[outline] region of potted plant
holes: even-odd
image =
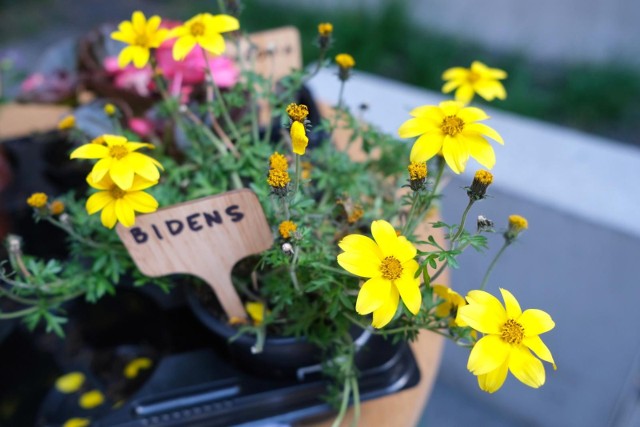
[[[545,371],[540,359],[553,364],[553,356],[538,336],[554,327],[551,317],[541,310],[522,310],[511,292],[500,289],[505,305],[484,289],[496,260],[528,226],[524,217],[510,216],[499,255],[492,262],[480,288],[463,297],[437,282],[446,267],[458,267],[457,256],[470,247],[480,251],[487,247],[487,234],[495,232],[492,221],[480,217],[473,232],[464,227],[472,205],[484,199],[493,178],[488,170],[479,170],[465,192],[469,202],[458,224],[447,224],[434,218],[444,173],[465,171],[470,156],[489,170],[496,160],[489,138],[502,144],[500,133],[482,122],[489,117],[479,108],[468,105],[475,93],[489,100],[506,96],[501,81],[507,74],[477,62],[468,69],[460,67],[445,71],[445,92],[456,90],[455,100],[416,108],[398,131],[400,138],[419,138],[408,144],[359,121],[343,103],[343,89],[337,105],[316,124],[308,120],[317,108],[295,99],[304,83],[332,61],[327,59],[334,31],[330,23],[318,26],[319,61],[316,70],[290,70],[278,81],[258,73],[237,18],[222,11],[216,15],[204,12],[183,23],[162,24],[162,18],[136,12],[110,35],[124,44],[117,60],[119,68],[147,69],[161,98],[145,114],[145,132],[121,121],[126,110],[108,102],[102,114],[113,124],[112,131],[89,139],[78,122],[64,126],[77,143],[69,157],[94,161],[86,180],[90,187],[88,195],[66,194],[52,201],[45,193],[34,193],[28,200],[36,220],[49,222],[69,233],[69,258],[46,261],[23,255],[18,237],[8,239],[9,267],[2,271],[2,296],[21,304],[25,308],[0,314],[1,318],[22,318],[32,329],[43,321],[49,331],[64,335],[64,303],[80,297],[92,302],[116,291],[116,286],[125,276],[138,285],[176,286],[167,278],[152,279],[142,274],[136,266],[154,264],[157,271],[174,271],[163,256],[172,254],[211,263],[235,250],[237,243],[261,238],[266,245],[233,269],[235,312],[201,286],[189,296],[201,317],[211,319],[212,328],[233,341],[235,355],[250,364],[271,351],[272,337],[285,337],[284,342],[303,344],[331,381],[328,396],[339,409],[335,425],[341,424],[350,402],[359,408],[358,356],[364,332],[402,342],[415,340],[421,330],[433,331],[471,350],[467,368],[477,376],[480,388],[491,393],[500,388],[509,371],[531,388],[544,385]],[[142,262],[131,246],[188,234],[186,246],[207,240],[201,230],[217,229],[238,222],[246,215],[257,215],[254,231],[228,235],[230,240],[204,251],[177,244],[163,253],[150,251]],[[185,96],[181,85],[159,66],[162,48],[170,52],[173,61],[196,60],[205,77],[204,98]],[[246,211],[236,205],[169,219],[157,215],[208,201],[212,197],[250,197],[258,203]],[[233,47],[241,77],[222,94],[211,61],[226,52],[227,46]],[[348,53],[334,56],[342,90],[351,78],[355,62]],[[348,136],[338,148],[334,143],[335,137],[346,130]],[[289,366],[272,368],[286,376]],[[279,363],[292,350],[274,356]],[[433,237],[438,232],[445,234],[446,242]],[[222,307],[202,308],[219,300]]]

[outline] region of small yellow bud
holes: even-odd
[[[49,208],[52,215],[59,215],[63,213],[65,208],[65,206],[63,202],[58,200],[55,200],[50,204]]]
[[[355,65],[355,61],[353,57],[349,54],[345,53],[340,53],[342,54],[338,54],[335,58],[335,61],[338,65],[341,68],[346,69],[350,69],[354,67]]]
[[[267,183],[274,189],[285,189],[290,180],[289,173],[285,170],[286,171],[275,169],[270,169],[267,179]]]
[[[289,220],[286,220],[281,222],[278,228],[280,234],[284,239],[288,239],[292,237],[293,233],[297,230],[297,225],[293,222]]]
[[[520,233],[528,228],[528,221],[523,217],[519,215],[511,215],[508,219],[508,228],[504,235],[505,239],[510,242],[516,239]]]
[[[106,103],[108,104],[105,104],[103,109],[106,115],[111,117],[115,115],[117,111],[116,107],[112,104],[110,103]]]
[[[27,204],[32,207],[35,208],[39,209],[45,207],[47,203],[48,198],[46,194],[44,193],[38,192],[40,193],[33,193],[27,200]]]
[[[480,169],[475,173],[474,178],[470,187],[467,187],[467,193],[470,198],[475,201],[480,200],[485,198],[486,193],[488,186],[492,184],[493,180],[493,175],[488,171]]]
[[[319,35],[323,37],[327,37],[331,35],[333,31],[333,26],[331,23],[325,22],[327,23],[322,23],[318,24],[318,31]]]
[[[286,111],[292,121],[302,122],[303,124],[309,113],[308,107],[303,104],[298,104],[292,103],[287,106]]]
[[[269,158],[269,163],[270,169],[280,170],[283,171],[287,171],[289,166],[287,160],[285,156],[277,152],[274,152]]]
[[[57,126],[59,130],[68,130],[74,128],[76,123],[75,116],[71,115],[68,115],[59,121]]]

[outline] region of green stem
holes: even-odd
[[[291,198],[293,199],[297,193],[298,190],[301,177],[300,157],[302,157],[298,154],[295,154],[295,178],[294,187]]]
[[[413,195],[412,202],[404,227],[402,231],[402,235],[407,236],[410,231],[409,227],[412,221],[419,198],[418,194],[414,192]]]
[[[353,394],[353,398],[354,416],[352,422],[352,426],[357,426],[359,422],[360,416],[360,397],[358,380],[355,376],[351,378]]]
[[[338,415],[334,421],[331,427],[339,427],[345,417],[348,406],[349,399],[351,392],[351,382],[350,378],[346,378],[344,384],[342,394],[342,400],[340,408]]]
[[[301,292],[297,276],[296,271],[297,264],[300,252],[299,245],[295,245],[294,249],[294,253],[289,269],[290,277],[294,287],[297,293],[300,294]]]
[[[224,121],[233,134],[235,140],[238,141],[240,140],[240,135],[235,125],[232,120],[225,102],[223,98],[219,88],[215,82],[211,68],[209,62],[206,51],[203,49],[201,49],[205,61],[206,69],[209,79],[215,95],[215,99],[217,99],[219,103]]]
[[[38,310],[39,309],[37,306],[33,306],[25,309],[9,313],[0,313],[0,319],[5,320],[17,318],[30,314]]]
[[[79,242],[87,245],[94,248],[99,249],[112,249],[109,245],[98,243],[92,240],[83,237],[77,233],[70,227],[56,220],[49,216],[43,218],[55,226],[63,230],[73,238]]]
[[[457,232],[453,237],[450,242],[452,246],[451,249],[454,249],[454,244],[456,240],[460,237],[464,230],[464,228],[467,216],[474,202],[474,200],[470,198],[469,202],[463,213],[461,220],[461,222]]]
[[[494,267],[501,256],[506,249],[510,244],[509,240],[505,242],[490,264],[484,276],[479,289],[483,291],[485,287],[489,277]]]

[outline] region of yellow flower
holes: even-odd
[[[270,169],[274,169],[283,171],[287,171],[289,166],[287,160],[285,156],[277,152],[275,152],[269,157],[269,161]]]
[[[75,125],[75,116],[73,115],[68,115],[59,121],[57,126],[59,130],[66,130],[71,129],[76,126]]]
[[[481,109],[473,107],[466,107],[461,103],[454,101],[445,101],[436,106],[427,105],[415,108],[410,113],[413,117],[402,124],[398,131],[399,137],[406,138],[420,136],[416,141],[412,149],[410,157],[412,162],[421,162],[426,161],[441,152],[448,166],[457,174],[463,172],[470,155],[486,168],[491,169],[495,163],[495,155],[492,147],[486,139],[488,136],[503,145],[503,139],[495,130],[484,124],[476,122],[490,118]]]
[[[90,425],[90,420],[86,418],[72,418],[68,420],[61,426],[64,427],[86,427]]]
[[[528,221],[523,217],[519,215],[510,215],[508,219],[508,227],[504,235],[505,238],[509,243],[516,239],[520,233],[528,228]]]
[[[323,37],[327,37],[330,36],[333,31],[333,26],[332,24],[327,22],[328,23],[322,23],[318,24],[318,31],[319,35]]]
[[[414,181],[419,180],[424,180],[427,175],[427,167],[426,162],[411,162],[408,167],[409,174],[410,180]]]
[[[103,394],[98,390],[92,390],[85,393],[80,396],[79,401],[79,406],[84,409],[90,409],[94,408],[103,404],[105,399]]]
[[[456,89],[455,99],[460,102],[467,104],[471,101],[475,93],[488,101],[492,101],[495,97],[502,100],[506,99],[506,92],[504,87],[499,80],[505,79],[508,75],[505,71],[494,68],[490,68],[478,61],[474,61],[469,69],[461,67],[450,68],[443,73],[442,78],[447,81],[442,88],[442,93],[448,93]]]
[[[126,365],[123,371],[124,376],[129,379],[136,378],[141,370],[150,369],[153,365],[153,361],[146,357],[140,357],[132,360]]]
[[[478,290],[472,291],[467,295],[468,304],[458,309],[458,317],[474,329],[486,335],[474,345],[469,357],[467,368],[478,377],[479,386],[482,390],[492,393],[498,390],[504,382],[509,371],[519,380],[530,387],[537,388],[545,383],[545,370],[542,363],[531,351],[541,359],[550,363],[556,368],[551,352],[539,337],[540,334],[547,332],[554,328],[555,324],[546,312],[536,309],[521,310],[519,303],[509,291],[500,288],[505,305],[504,307],[497,298],[486,292]]]
[[[488,188],[493,182],[493,175],[488,171],[480,169],[475,174],[471,186],[467,188],[467,193],[470,198],[477,201],[485,198],[486,192]]]
[[[287,106],[286,111],[288,115],[292,121],[297,121],[303,123],[307,117],[309,113],[307,105],[301,104],[292,103]]]
[[[308,144],[308,139],[304,125],[300,122],[294,121],[291,126],[290,133],[294,153],[300,155],[304,155]]]
[[[337,260],[339,265],[350,273],[369,279],[364,283],[359,292],[356,303],[356,311],[363,316],[373,312],[372,327],[377,328],[382,328],[392,320],[397,310],[400,297],[411,313],[417,314],[421,306],[422,298],[419,286],[419,279],[414,277],[419,266],[415,259],[417,251],[413,244],[403,236],[398,236],[392,225],[384,220],[372,221],[371,230],[374,240],[363,235],[353,234],[346,236],[339,242],[339,246],[344,252],[338,255]]]
[[[103,135],[91,143],[82,145],[71,153],[70,158],[95,159],[101,159],[94,166],[91,172],[92,181],[97,182],[107,175],[123,190],[131,189],[135,173],[150,181],[157,181],[159,177],[159,169],[163,169],[162,165],[154,159],[146,155],[136,152],[140,147],[155,148],[152,144],[137,142],[129,142],[124,136],[108,135]]]
[[[222,14],[218,15],[212,15],[208,13],[203,13],[195,16],[182,25],[171,30],[169,38],[177,38],[173,48],[173,58],[177,61],[183,60],[196,45],[214,55],[220,55],[224,52],[226,48],[224,39],[221,33],[232,31],[239,29],[239,21],[234,17]]]
[[[111,117],[115,115],[117,111],[116,107],[112,104],[110,103],[108,103],[104,105],[103,109],[106,115]]]
[[[268,184],[275,189],[284,189],[290,181],[289,173],[285,170],[274,169],[270,169],[267,179]]]
[[[339,67],[345,69],[350,69],[354,67],[355,65],[355,61],[353,57],[349,54],[345,53],[341,53],[341,54],[336,55],[335,60]]]
[[[135,212],[147,213],[154,212],[158,207],[158,202],[150,195],[142,191],[143,190],[157,184],[157,181],[149,181],[135,175],[131,186],[128,190],[124,190],[119,187],[106,175],[101,181],[94,181],[91,174],[87,177],[87,181],[91,187],[102,190],[92,195],[87,199],[86,206],[87,213],[91,215],[101,210],[101,221],[104,226],[108,228],[113,228],[118,221],[126,227],[131,227],[135,222]]]
[[[165,40],[168,34],[168,29],[160,28],[161,18],[156,15],[152,16],[148,21],[142,11],[133,12],[131,21],[124,21],[119,24],[118,31],[111,33],[111,38],[128,44],[120,53],[118,57],[118,64],[120,68],[123,68],[132,61],[136,68],[142,68],[148,63],[150,56],[150,49],[159,47]]]
[[[51,214],[54,215],[59,215],[63,213],[65,208],[65,206],[63,202],[58,200],[54,200],[50,205],[49,209]]]
[[[85,375],[80,372],[72,372],[62,376],[57,379],[55,384],[55,388],[62,393],[66,394],[71,393],[78,391],[85,381]]]
[[[32,207],[38,209],[42,208],[46,205],[48,198],[46,194],[41,192],[37,192],[39,193],[33,193],[27,200],[27,204]]]
[[[264,320],[265,311],[265,307],[263,303],[259,302],[248,302],[244,305],[247,312],[256,326],[261,324]]]
[[[297,225],[293,222],[289,220],[286,220],[281,222],[278,229],[281,236],[285,239],[289,239],[297,229]]]
[[[449,315],[453,315],[455,325],[460,326],[466,326],[466,324],[460,319],[455,318],[458,308],[466,305],[465,299],[459,294],[447,286],[434,284],[432,287],[434,293],[444,300],[443,302],[438,305],[435,311],[436,316],[441,317],[448,317]]]

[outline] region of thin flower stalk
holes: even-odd
[[[506,249],[511,243],[511,241],[505,240],[505,242],[497,253],[488,267],[482,280],[481,284],[479,288],[480,290],[484,290],[490,276],[491,272]]]

